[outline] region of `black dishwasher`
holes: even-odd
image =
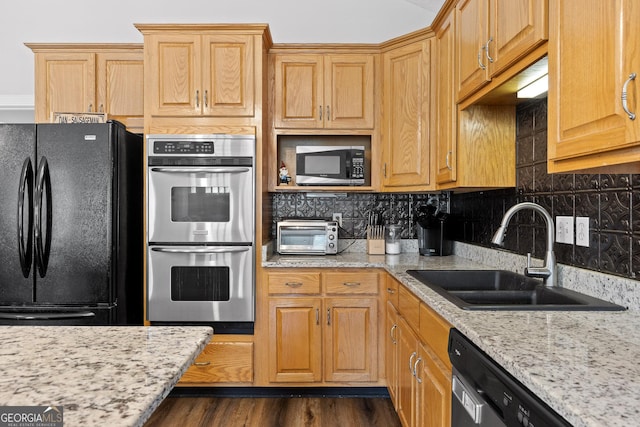
[[[484,427],[525,427],[572,426],[568,422],[538,398],[527,388],[507,372],[455,328],[450,333],[448,350],[453,369],[452,384],[451,427],[479,426]]]

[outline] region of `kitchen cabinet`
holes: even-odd
[[[529,52],[546,41],[548,37],[548,0],[526,0],[514,2],[513,0],[461,0],[456,4],[457,86],[457,101],[462,100],[483,86]]]
[[[432,101],[435,97],[432,92],[431,65],[431,39],[421,39],[408,44],[392,49],[383,54],[383,71],[384,75],[383,92],[383,120],[382,129],[383,141],[382,164],[382,182],[384,190],[394,191],[400,188],[404,190],[431,190],[435,188],[432,177],[431,158],[432,149],[431,142],[430,116]]]
[[[631,78],[640,72],[640,57],[637,53],[640,42],[640,31],[637,25],[640,20],[640,9],[635,1],[623,0],[604,2],[593,0],[577,3],[559,0],[551,2],[550,19],[548,115],[548,172],[597,171],[611,173],[640,173],[638,147],[640,143],[640,118],[631,116],[640,112],[640,82]]]
[[[387,303],[386,369],[389,392],[401,422],[405,427],[414,426],[438,427],[450,424],[451,396],[451,380],[452,370],[448,355],[448,337],[451,325],[418,299],[414,294],[390,277],[387,282],[394,283],[398,291],[398,311],[390,299]]]
[[[374,129],[374,54],[275,54],[273,58],[273,70],[275,82],[274,105],[275,114],[273,122],[275,128],[339,129]]]
[[[211,342],[204,349],[180,380],[177,386],[208,386],[213,385],[217,386],[226,384],[235,385],[250,385],[253,381],[253,335],[215,335]]]
[[[210,32],[194,30],[185,30],[177,33],[171,30],[165,32],[152,33],[145,36],[145,43],[148,107],[150,116],[201,116],[226,117],[243,116],[250,117],[254,115],[255,83],[253,35],[223,30]],[[139,27],[144,34],[144,27]]]
[[[438,65],[435,74],[436,81],[435,110],[433,114],[435,118],[435,155],[434,163],[436,184],[444,184],[456,181],[457,163],[457,112],[454,89],[455,61],[455,11],[451,11],[435,31],[435,61]]]
[[[326,271],[305,269],[305,271],[270,271],[265,274],[268,288],[269,383],[369,383],[378,381],[378,301],[379,273],[368,271]]]
[[[51,121],[53,112],[66,112],[77,113],[92,112],[107,113],[109,119],[121,121],[131,131],[140,133],[142,129],[144,98],[143,49],[141,44],[26,44],[35,53],[35,121],[41,123]]]

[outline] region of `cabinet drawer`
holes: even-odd
[[[351,272],[341,272],[339,273],[324,273],[325,292],[328,294],[378,294],[378,287],[379,273]]]
[[[207,345],[203,351],[197,358],[180,380],[180,385],[189,385],[193,383],[253,383],[253,342],[215,342]]]
[[[399,311],[401,316],[405,318],[409,325],[417,331],[419,330],[420,314],[419,315],[420,301],[416,296],[403,286],[399,286]]]
[[[450,369],[451,367],[448,351],[448,342],[451,325],[439,315],[425,304],[421,303],[419,309],[419,332],[421,337],[430,347],[445,365]]]
[[[309,272],[305,273],[299,272],[294,273],[290,272],[273,272],[268,274],[268,286],[269,294],[320,294],[320,272]]]

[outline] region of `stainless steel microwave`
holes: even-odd
[[[296,185],[333,185],[356,186],[365,184],[365,146],[307,146],[301,145],[296,147]]]
[[[286,220],[277,223],[277,253],[284,254],[314,255],[337,254],[338,246],[338,225],[336,221],[314,220]]]

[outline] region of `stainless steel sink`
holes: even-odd
[[[551,288],[546,286],[540,281],[520,274],[502,270],[407,270],[407,273],[435,291],[459,307],[468,310],[552,310],[617,311],[626,310],[622,306],[567,289],[555,287]]]

